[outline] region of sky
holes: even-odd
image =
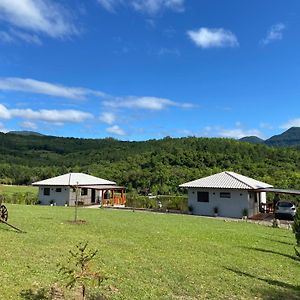
[[[79,0],[0,0],[0,131],[23,130],[36,131],[48,135],[89,138],[113,137],[122,140],[141,140],[188,136],[238,138],[255,135],[265,139],[280,133],[293,126],[300,126],[300,0]]]

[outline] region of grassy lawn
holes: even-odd
[[[139,212],[92,209],[83,208],[79,209],[79,218],[87,221],[86,225],[72,225],[65,221],[73,218],[73,209],[65,207],[50,207],[15,205],[8,205],[11,223],[25,230],[26,234],[20,234],[0,224],[1,249],[0,262],[0,291],[1,299],[28,299],[20,296],[21,291],[35,287],[47,287],[60,280],[57,271],[57,263],[64,261],[70,249],[79,241],[90,241],[89,246],[100,249],[96,263],[109,278],[105,283],[107,296],[111,299],[300,299],[299,279],[300,275],[300,261],[295,260],[293,246],[295,242],[292,232],[284,229],[274,229],[254,224],[230,222],[184,215],[159,214]]]
[[[38,188],[36,187],[30,186],[26,186],[8,185],[0,185],[0,194],[3,195],[11,195],[17,193],[26,193],[28,192],[36,194],[38,193]]]

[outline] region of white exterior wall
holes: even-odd
[[[39,192],[38,196],[39,200],[42,205],[50,205],[50,202],[51,200],[59,206],[62,206],[69,202],[69,197],[70,189],[69,187],[61,186],[40,186],[39,188]],[[44,188],[50,188],[50,195],[44,195]],[[61,188],[61,192],[56,192],[56,188]]]
[[[50,201],[53,201],[58,206],[63,206],[67,203],[68,205],[73,206],[75,205],[76,196],[76,192],[71,188],[67,186],[40,186],[39,188],[39,192],[38,196],[39,200],[42,205],[50,205]],[[83,196],[81,196],[81,191],[82,190],[78,189],[78,201],[83,201],[85,206],[86,205],[91,204],[92,189],[88,189],[88,194]],[[98,200],[99,199],[101,198],[100,192],[96,190],[95,200],[96,204]],[[50,188],[50,195],[44,195],[44,188]],[[61,188],[61,192],[56,192],[56,188]]]
[[[188,188],[188,205],[193,208],[193,214],[199,215],[214,216],[214,207],[218,207],[219,211],[218,215],[223,217],[242,218],[243,214],[243,209],[249,209],[249,195],[247,190],[235,190],[223,189],[225,190],[217,189],[208,189],[192,188]],[[197,191],[204,192],[209,192],[209,202],[197,202]],[[231,198],[220,198],[220,192],[231,192]]]
[[[87,195],[81,195],[81,190],[79,187],[78,192],[78,201],[83,201],[85,206],[91,204],[92,196],[92,189],[88,189],[87,192],[88,192]],[[74,206],[75,205],[76,197],[76,192],[71,189],[70,190],[70,197],[69,204],[70,206]],[[95,193],[95,203],[97,203],[98,199],[101,200],[100,190],[96,190]]]

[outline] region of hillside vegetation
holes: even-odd
[[[252,144],[228,139],[206,138],[165,138],[161,140],[152,140],[141,142],[129,142],[119,141],[111,138],[101,139],[87,139],[65,138],[45,136],[27,136],[12,134],[0,134],[0,183],[15,184],[29,184],[35,181],[70,172],[82,172],[112,180],[127,187],[129,191],[136,191],[142,193],[152,192],[162,194],[179,193],[178,184],[225,170],[231,170],[269,183],[282,188],[291,188],[300,189],[300,151],[293,148],[275,148],[259,144]]]

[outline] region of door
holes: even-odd
[[[96,200],[96,191],[97,190],[93,189],[91,191],[91,203],[93,203],[94,204]]]

